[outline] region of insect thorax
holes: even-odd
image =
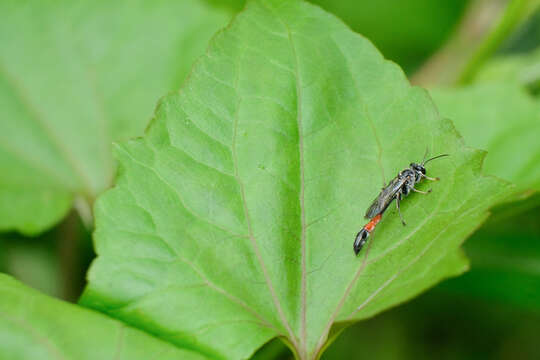
[[[407,179],[407,178],[416,180],[417,175],[418,176],[414,170],[409,168],[401,171],[398,175],[399,178],[402,179]]]
[[[403,196],[407,196],[409,194],[415,183],[419,182],[421,180],[421,176],[418,171],[411,169],[413,168],[407,168],[409,169],[405,169],[399,173],[398,177],[406,181],[402,184],[401,192]]]

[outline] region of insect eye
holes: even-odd
[[[412,163],[411,166],[414,170],[421,173],[425,175],[426,171],[424,167],[424,166],[414,163]]]

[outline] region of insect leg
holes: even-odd
[[[400,210],[401,192],[398,192],[396,199],[396,204],[397,208],[401,221],[404,227],[406,225],[405,221],[404,221],[401,213]]]
[[[422,191],[418,190],[413,187],[412,186],[412,190],[415,192],[423,194],[429,194],[432,190],[433,189],[428,189],[428,191]]]
[[[435,178],[429,177],[425,175],[422,175],[422,177],[426,178],[428,180],[434,181],[438,181],[441,179],[437,177]]]

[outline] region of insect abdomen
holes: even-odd
[[[356,256],[358,254],[367,241],[367,239],[372,231],[374,230],[376,226],[382,218],[382,214],[379,213],[365,225],[357,235],[354,242],[353,246]]]
[[[357,235],[354,242],[353,247],[355,254],[358,255],[358,254],[366,242],[369,235],[369,232],[364,228],[362,228],[360,232],[359,231]]]

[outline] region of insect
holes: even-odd
[[[400,211],[400,203],[403,198],[408,195],[411,191],[423,194],[431,193],[431,189],[424,191],[417,190],[414,185],[424,179],[438,182],[439,178],[433,178],[426,176],[426,171],[425,166],[428,162],[441,157],[450,156],[447,154],[442,154],[426,160],[427,149],[422,163],[411,163],[409,167],[399,172],[397,176],[387,185],[382,188],[381,192],[366,211],[365,218],[370,220],[360,231],[356,236],[353,247],[356,256],[365,244],[370,234],[375,228],[382,218],[383,214],[393,200],[396,200],[396,206],[402,223],[405,227],[406,224]]]

